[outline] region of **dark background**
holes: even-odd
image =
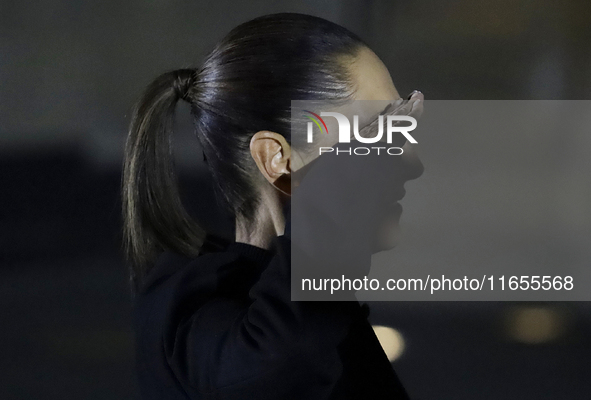
[[[237,24],[263,14],[288,11],[318,15],[344,25],[360,35],[386,63],[401,95],[420,88],[428,99],[587,99],[591,98],[590,3],[585,1],[510,0],[326,1],[168,1],[164,0],[96,1],[0,1],[0,299],[0,399],[130,399],[136,396],[133,366],[133,337],[130,326],[131,299],[126,269],[121,258],[119,186],[123,145],[132,104],[149,81],[165,70],[198,65],[221,37]],[[590,399],[591,309],[587,303],[535,304],[537,310],[548,310],[555,334],[534,344],[510,332],[515,311],[535,305],[508,303],[377,303],[372,305],[372,322],[397,328],[406,340],[406,350],[394,365],[413,398],[420,399]],[[199,152],[190,132],[186,110],[181,108],[176,145],[186,202],[196,213],[209,215],[209,226],[215,218],[207,192],[208,178],[202,171]],[[591,225],[589,213],[575,217],[573,224]],[[543,329],[544,321],[526,320],[532,329]],[[571,182],[573,186],[588,194],[587,182]],[[213,225],[222,232],[228,227]]]

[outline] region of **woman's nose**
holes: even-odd
[[[403,153],[402,155],[405,173],[405,180],[411,180],[419,178],[423,174],[424,170],[424,166],[419,158],[418,154],[416,152],[413,147],[414,146],[407,141],[403,147]]]

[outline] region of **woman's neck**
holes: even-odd
[[[283,208],[281,201],[276,192],[267,193],[262,195],[253,219],[249,221],[242,217],[236,217],[236,233],[235,238],[236,242],[244,243],[265,249],[269,249],[274,238],[283,234],[285,227],[285,218],[283,214]]]

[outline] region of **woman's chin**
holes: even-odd
[[[392,249],[399,243],[401,231],[399,225],[399,221],[401,213],[401,208],[397,202],[397,205],[392,212],[385,213],[383,218],[376,231],[373,243],[373,253],[375,253]]]

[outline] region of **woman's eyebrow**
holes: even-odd
[[[393,102],[389,103],[379,114],[384,114],[388,112],[391,107],[393,107],[393,106],[398,99]]]
[[[399,107],[395,107],[399,100],[402,100],[402,104],[401,102],[400,107],[403,103],[404,104],[405,99],[404,101],[400,96],[398,99],[396,99],[390,103],[380,112],[375,116],[376,120],[379,116],[379,115],[383,115],[388,114],[396,110]]]
[[[388,115],[392,114],[397,111],[399,107],[405,104],[405,100],[400,97],[387,105],[382,111],[374,115],[371,119],[369,123],[368,123],[359,130],[360,132],[366,130],[376,127],[380,116],[383,115]],[[398,100],[403,100],[397,108],[396,104],[400,101]]]

